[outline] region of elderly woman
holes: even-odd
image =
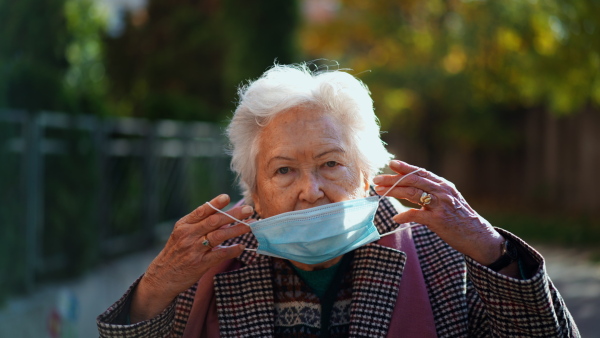
[[[312,73],[305,65],[275,66],[255,81],[240,89],[240,101],[227,131],[232,145],[232,169],[237,173],[244,196],[243,202],[225,212],[221,210],[230,204],[230,197],[222,194],[193,211],[177,222],[165,247],[125,295],[97,319],[101,337],[234,337],[303,336],[310,337],[390,337],[511,336],[570,337],[579,335],[572,318],[545,271],[543,257],[511,233],[493,227],[469,206],[453,184],[430,172],[394,159],[384,148],[368,90],[359,80],[342,71]],[[400,198],[421,205],[420,209],[406,209],[395,200]],[[387,163],[395,175],[376,175]]]

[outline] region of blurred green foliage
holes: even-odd
[[[71,113],[67,128],[42,127],[42,138],[49,141],[34,147],[59,146],[60,154],[43,155],[43,211],[38,250],[43,259],[38,261],[34,279],[72,276],[91,268],[98,259],[115,251],[103,239],[149,232],[154,225],[146,223],[144,197],[149,194],[142,157],[105,158],[106,152],[98,147],[97,133],[77,129],[77,115],[85,114],[216,121],[222,121],[232,108],[237,85],[245,79],[259,76],[275,59],[287,63],[294,61],[298,18],[296,1],[261,0],[250,3],[183,0],[179,1],[151,0],[146,8],[127,17],[124,31],[117,37],[107,36],[108,11],[94,0],[0,1],[0,109],[19,109],[23,119],[33,119],[43,110]],[[0,202],[0,302],[10,293],[27,291],[26,281],[32,277],[27,265],[27,253],[32,249],[27,241],[25,218],[28,194],[24,166],[25,151],[10,146],[23,141],[26,131],[23,125],[0,121]],[[158,161],[157,198],[161,207],[156,212],[159,222],[174,220],[219,193],[236,195],[232,174],[227,171],[228,158],[163,159]],[[130,244],[132,250],[145,243]]]
[[[297,24],[297,1],[262,0],[250,2],[226,1],[221,2],[182,0],[174,2],[167,0],[150,0],[146,9],[128,15],[124,31],[119,37],[105,37],[107,74],[110,81],[110,96],[118,115],[209,121],[222,121],[234,107],[232,103],[237,85],[243,80],[258,76],[277,59],[283,63],[294,62],[295,33]]]
[[[64,12],[64,0],[50,0],[41,2],[30,0],[19,1],[1,0],[0,8],[0,106],[15,108],[38,109],[45,109],[62,108],[64,95],[62,91],[62,80],[69,66],[64,53],[70,39],[65,22]]]
[[[34,110],[52,110],[72,112],[101,113],[105,108],[103,101],[103,70],[101,54],[100,36],[105,20],[91,0],[50,0],[41,2],[32,0],[15,1],[1,0],[0,8],[0,107]]]
[[[24,119],[34,118],[41,110],[60,111],[73,114],[82,113],[102,114],[106,111],[102,57],[101,35],[106,18],[91,0],[2,1],[0,7],[0,108],[19,109]],[[88,268],[98,257],[97,228],[84,221],[92,219],[94,210],[89,192],[97,188],[98,169],[91,153],[81,146],[90,138],[74,130],[61,131],[48,129],[42,133],[43,137],[62,139],[67,147],[65,155],[47,156],[43,160],[44,168],[43,207],[46,212],[41,216],[43,223],[39,235],[39,254],[47,258],[59,253],[64,255],[68,267],[63,274],[73,275]],[[0,156],[2,160],[0,178],[2,209],[0,213],[2,258],[0,262],[0,300],[10,292],[24,291],[27,286],[27,251],[33,250],[28,243],[25,222],[27,199],[25,170],[23,166],[26,153],[8,149],[13,140],[25,141],[26,127],[8,123],[0,123]]]
[[[105,115],[109,114],[110,108],[106,99],[107,89],[107,81],[103,56],[102,36],[108,21],[108,11],[103,7],[99,6],[98,2],[93,0],[65,0],[64,14],[66,19],[67,28],[70,34],[70,42],[66,48],[65,53],[69,66],[64,79],[64,84],[70,110],[82,113]]]
[[[371,88],[379,116],[385,129],[400,127],[408,132],[417,130],[411,138],[438,145],[451,141],[469,146],[509,147],[518,142],[512,119],[531,107],[540,107],[556,114],[570,114],[589,104],[600,105],[600,15],[600,3],[592,0],[564,1],[447,1],[437,0],[379,1],[341,0],[336,13],[329,21],[304,25],[301,39],[303,48],[310,57],[324,57],[339,60],[342,65],[352,68]]]
[[[600,3],[594,0],[548,1],[411,0],[401,1],[322,0],[308,3],[330,3],[329,15],[306,21],[300,31],[300,41],[307,58],[324,58],[336,60],[369,85],[383,130],[390,131],[382,136],[403,159],[454,180],[453,175],[468,186],[459,188],[472,204],[485,197],[498,210],[514,210],[505,217],[494,217],[491,224],[520,232],[525,238],[556,241],[563,244],[592,245],[600,240],[600,224],[597,209],[568,206],[557,195],[570,199],[590,192],[550,176],[547,172],[556,171],[558,177],[573,177],[584,171],[576,167],[581,164],[596,165],[591,155],[581,149],[598,149],[598,145],[583,137],[579,138],[575,129],[568,133],[562,127],[578,128],[571,115],[581,113],[598,114],[600,106]],[[538,114],[558,114],[561,118],[555,129],[544,119],[534,117]],[[562,170],[565,162],[574,166],[567,171]],[[524,205],[528,206],[524,212],[513,212]],[[570,140],[554,139],[567,134]],[[550,210],[554,212],[550,218],[543,216]],[[561,191],[552,196],[548,191]],[[540,194],[540,187],[549,187]],[[590,161],[581,160],[586,155]]]

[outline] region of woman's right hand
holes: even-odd
[[[176,223],[168,241],[163,249],[150,265],[138,285],[133,296],[130,313],[130,322],[134,323],[150,319],[161,313],[173,300],[180,293],[186,290],[199,280],[208,270],[226,260],[239,256],[245,248],[242,244],[226,247],[218,246],[225,241],[251,231],[248,226],[240,223],[230,227],[225,225],[232,223],[232,219],[216,211],[205,203],[181,219]],[[249,206],[239,206],[226,212],[238,219],[244,219],[252,215],[253,209]],[[228,195],[222,194],[212,200],[210,204],[220,209],[228,205],[230,199]],[[205,238],[209,240],[210,246],[201,244]]]

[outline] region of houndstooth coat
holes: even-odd
[[[534,264],[531,279],[518,280],[496,273],[454,250],[426,227],[412,228],[415,245],[429,296],[438,337],[579,337],[579,332],[560,295],[548,277],[543,259],[536,251],[511,233],[498,229],[506,238],[511,238],[518,244],[521,256],[527,256]],[[236,265],[241,268],[214,276],[220,335],[224,337],[267,337],[273,335],[274,321],[271,258],[246,251],[237,260]],[[372,243],[355,250],[353,272],[354,277],[350,337],[386,337],[399,288],[406,256],[403,252]],[[197,289],[197,284],[179,295],[171,305],[155,318],[131,325],[121,325],[127,316],[132,291],[138,283],[138,279],[121,298],[97,319],[100,337],[182,337]],[[399,226],[390,218],[397,213],[396,205],[386,198],[381,202],[375,218],[375,223],[380,233],[387,232]],[[232,240],[226,244],[243,243],[248,247],[257,247],[253,234],[249,233]]]

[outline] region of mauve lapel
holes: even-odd
[[[254,262],[238,270],[219,274],[214,277],[215,292],[217,301],[217,310],[221,337],[240,337],[259,336],[263,337],[272,336],[274,331],[274,298],[272,284],[272,278],[273,272],[270,258],[265,256],[258,256]]]
[[[468,310],[466,306],[467,302],[467,271],[464,256],[452,248],[433,232],[426,227],[417,227],[412,229],[415,245],[428,292],[438,336],[440,337],[457,336],[463,337],[468,335]]]
[[[402,274],[406,261],[406,256],[403,252],[376,244],[369,244],[356,250],[354,255],[353,270],[352,302],[350,312],[350,337],[386,337],[397,298]]]

